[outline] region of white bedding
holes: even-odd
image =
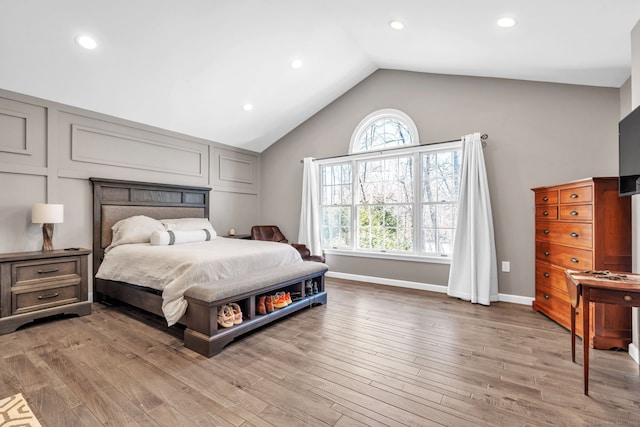
[[[290,245],[274,242],[222,238],[218,237],[210,241],[189,243],[175,246],[153,246],[147,243],[126,244],[112,248],[105,256],[96,275],[97,278],[125,282],[162,291],[163,304],[162,309],[169,326],[175,324],[185,313],[187,305],[183,295],[188,288],[195,285],[211,283],[216,280],[236,277],[259,270],[303,262],[298,251]]]

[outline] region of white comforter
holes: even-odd
[[[195,285],[211,283],[215,280],[236,277],[255,271],[303,262],[297,250],[289,245],[281,243],[239,239],[217,238],[211,241],[199,242],[170,246],[153,246],[147,243],[121,245],[113,248],[107,253],[96,274],[96,278],[125,282],[162,291],[163,304],[162,309],[169,326],[175,324],[185,313],[187,305],[183,295],[188,288]]]

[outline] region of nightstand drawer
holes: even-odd
[[[35,282],[48,281],[69,275],[80,276],[80,261],[79,257],[70,257],[70,258],[50,260],[42,260],[23,262],[13,264],[12,286],[30,285]]]
[[[43,309],[72,303],[80,301],[80,281],[78,280],[73,283],[61,283],[57,286],[16,288],[12,293],[12,314],[14,315]]]

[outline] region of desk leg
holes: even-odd
[[[583,310],[583,368],[584,394],[588,396],[589,361],[589,323],[590,311],[589,307],[590,303],[590,289],[587,287],[583,287],[582,292]]]
[[[574,307],[570,304],[571,316],[570,314],[571,324],[571,344],[572,358],[572,362],[575,363],[575,314],[576,308]]]

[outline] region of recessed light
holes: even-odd
[[[242,106],[242,109],[245,111],[251,111],[253,109],[253,105],[248,103]]]
[[[508,28],[512,27],[516,24],[516,20],[514,18],[510,17],[502,17],[497,20],[497,25],[502,28]]]
[[[400,30],[404,29],[404,25],[402,22],[395,20],[389,22],[390,27],[396,30]]]
[[[291,61],[290,66],[293,69],[297,69],[301,68],[302,64],[302,61],[299,59],[295,59]]]
[[[91,36],[85,35],[80,35],[75,38],[76,43],[82,47],[91,50],[96,48],[97,46],[97,42]]]

